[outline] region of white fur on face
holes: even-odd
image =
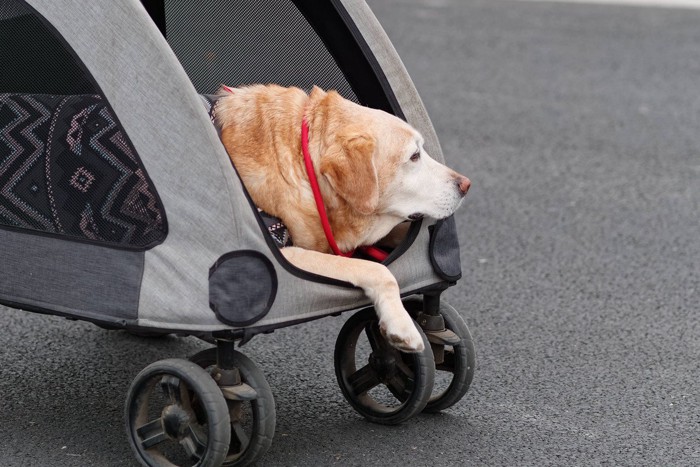
[[[422,147],[422,139],[417,133],[415,139],[404,144],[404,150],[393,178],[389,183],[382,199],[382,211],[407,220],[411,216],[423,216],[438,219],[446,218],[455,212],[461,204],[463,197],[458,185],[458,174],[429,156]]]
[[[395,225],[403,221],[420,217],[430,217],[436,219],[446,218],[453,214],[461,204],[464,194],[460,191],[459,184],[464,177],[432,158],[423,148],[423,138],[420,133],[403,120],[384,111],[362,107],[347,100],[345,104],[357,122],[361,122],[377,143],[373,161],[377,170],[380,188],[379,203],[376,213],[386,225]],[[384,235],[388,232],[377,227]],[[419,157],[411,158],[418,153]]]

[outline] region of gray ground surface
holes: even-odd
[[[700,464],[699,203],[700,149],[700,12],[626,7],[458,0],[370,0],[399,50],[429,109],[450,164],[474,180],[467,205],[458,218],[465,278],[446,295],[469,323],[478,349],[478,367],[472,389],[462,402],[440,415],[422,415],[397,428],[367,424],[344,402],[333,376],[332,347],[344,318],[332,318],[256,338],[244,350],[265,372],[276,396],[278,420],[275,442],[260,466],[355,465],[696,465]],[[207,345],[193,339],[141,339],[58,318],[1,309],[0,320],[0,466],[122,466],[134,464],[122,427],[123,398],[129,383],[140,369],[159,358],[186,356]]]

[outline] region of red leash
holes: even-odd
[[[325,236],[334,254],[346,257],[352,257],[356,250],[345,253],[341,252],[335,241],[328,218],[318,182],[315,173],[314,167],[308,147],[309,139],[308,133],[309,129],[305,117],[302,122],[302,134],[301,138],[303,155],[306,169],[309,180],[311,186]],[[371,246],[364,246],[359,248],[362,252],[376,260],[382,262],[388,257],[388,253],[378,248]]]
[[[328,218],[318,182],[315,173],[314,167],[308,147],[309,139],[309,129],[305,117],[302,122],[302,132],[301,139],[302,149],[306,170],[313,193],[316,205],[320,218],[323,230],[329,244],[334,254],[346,257],[350,257],[354,254],[354,250],[350,252],[346,253],[341,252],[335,241]]]

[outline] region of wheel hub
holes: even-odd
[[[394,355],[387,353],[382,353],[372,352],[369,358],[369,364],[382,382],[390,378],[395,374],[397,362]]]
[[[161,417],[161,421],[164,432],[171,438],[178,440],[182,439],[184,436],[190,423],[190,416],[180,405],[169,405],[164,408]]]

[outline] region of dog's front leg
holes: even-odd
[[[328,277],[346,281],[362,289],[374,305],[378,317],[381,332],[391,345],[403,351],[412,352],[421,352],[424,348],[423,340],[414,323],[405,309],[400,298],[400,290],[395,278],[388,269],[383,265],[369,261],[332,255],[296,247],[288,247],[281,250],[286,259],[295,266],[306,271]]]

